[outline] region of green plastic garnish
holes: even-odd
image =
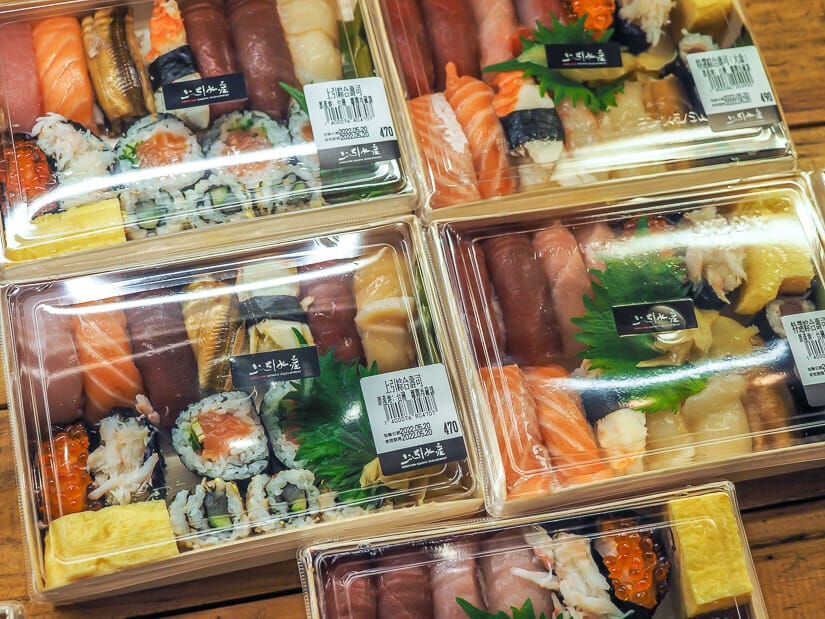
[[[360,5],[356,5],[352,20],[346,22],[338,21],[339,39],[341,43],[342,75],[344,79],[367,77],[374,75],[374,67],[366,39]]]
[[[304,113],[308,115],[308,107],[305,94],[304,94],[303,90],[298,89],[282,81],[279,81],[279,85],[294,99]]]
[[[572,24],[564,25],[551,13],[552,25],[551,29],[539,23],[529,39],[522,37],[523,51],[517,58],[485,67],[482,71],[521,71],[525,77],[535,78],[542,96],[552,93],[554,103],[558,106],[565,97],[569,98],[574,106],[581,102],[595,113],[617,105],[616,96],[624,90],[624,79],[619,79],[609,83],[591,85],[568,78],[561,71],[548,68],[545,45],[562,44],[600,43],[608,40],[613,32],[611,28],[597,38],[584,26],[587,16],[583,15],[579,20]]]
[[[457,603],[471,619],[548,619],[543,611],[537,617],[533,605],[532,600],[528,598],[520,609],[512,605],[510,610],[511,614],[501,611],[494,613],[476,607],[469,602],[461,598],[456,598]],[[560,612],[554,619],[571,619],[573,617]]]

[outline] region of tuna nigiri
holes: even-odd
[[[0,91],[0,103],[4,109],[8,108],[8,121],[13,131],[30,132],[35,122],[35,119],[43,114],[43,103],[40,90],[31,26],[27,23],[14,23],[4,25],[0,31],[0,73],[2,80]]]
[[[508,147],[504,132],[492,106],[493,92],[484,82],[467,75],[459,76],[455,65],[451,62],[446,65],[446,86],[445,95],[468,139],[474,167],[478,177],[478,187],[482,198],[509,195],[516,190],[516,175],[510,167],[508,159]]]
[[[446,82],[445,69],[448,62],[453,62],[461,75],[480,77],[480,68],[477,28],[468,0],[420,0],[421,8],[431,44],[436,76],[435,90],[439,91],[443,90]]]
[[[472,539],[450,543],[443,543],[433,549],[435,562],[430,565],[430,574],[433,599],[434,619],[465,619],[468,615],[456,604],[456,598],[464,599],[475,607],[483,607],[482,591],[480,587],[476,557],[478,546]]]
[[[573,233],[581,249],[585,265],[588,270],[604,270],[606,265],[600,255],[606,252],[608,243],[614,238],[613,232],[607,224],[603,222],[592,223],[574,227]]]
[[[431,190],[430,205],[433,209],[473,201],[480,199],[476,175],[467,139],[453,111],[442,93],[431,95],[424,95],[409,102],[410,115],[424,166],[425,174],[429,176]]]
[[[336,563],[327,570],[324,585],[324,593],[326,613],[327,617],[338,619],[375,619],[377,615],[375,580],[370,571],[369,561],[351,558],[344,558]]]
[[[551,493],[558,485],[558,481],[551,467],[551,456],[543,443],[536,411],[536,404],[529,392],[526,379],[517,365],[510,365],[501,367],[480,367],[480,374],[491,410],[497,441],[503,464],[508,494],[510,498]]]
[[[526,369],[525,374],[529,391],[537,406],[537,416],[544,443],[551,455],[551,462],[562,485],[573,485],[611,478],[612,473],[602,460],[602,454],[595,441],[592,431],[576,401],[554,383],[555,379],[564,378],[568,374],[559,366],[546,366]]]
[[[562,0],[515,0],[514,2],[519,21],[524,26],[531,28],[535,28],[537,21],[548,26],[551,22],[550,16],[551,12],[558,18],[562,18]]]
[[[433,615],[432,593],[430,589],[430,575],[423,554],[405,552],[390,554],[378,559],[376,582],[377,614],[378,619],[431,619]]]
[[[74,306],[79,312],[71,316],[72,332],[83,371],[83,383],[86,400],[85,415],[87,420],[95,424],[108,414],[113,407],[131,407],[135,401],[136,396],[144,391],[142,378],[132,359],[132,352],[127,330],[127,320],[123,310],[106,308],[106,302],[89,302]]]
[[[401,77],[406,87],[407,97],[411,99],[431,93],[435,79],[435,72],[432,54],[418,1],[414,0],[384,0],[384,15],[387,22],[388,34],[394,46],[395,57]]]
[[[76,18],[71,16],[57,16],[33,23],[32,32],[38,76],[44,100],[44,111],[56,113],[81,124],[93,131],[97,129],[94,117],[94,98],[86,61],[80,24]]]
[[[478,29],[480,49],[480,64],[484,67],[509,60],[513,57],[512,42],[512,35],[517,30],[517,26],[514,9],[510,0],[469,0]],[[485,73],[484,77],[487,82],[492,82],[496,73]]]

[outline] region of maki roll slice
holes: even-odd
[[[163,467],[164,463],[159,447],[157,430],[143,417],[128,409],[118,408],[100,422],[98,432],[100,443],[90,454],[87,461],[88,468],[94,477],[88,496],[91,501],[104,500],[106,505],[124,505],[134,502],[163,498],[165,494]]]
[[[291,469],[279,472],[273,476],[263,474],[254,476],[248,486],[246,496],[247,513],[255,532],[262,532],[310,524],[318,520],[319,500],[320,490],[314,485],[314,473],[304,469]]]
[[[210,396],[188,407],[178,418],[172,430],[172,442],[183,463],[190,471],[203,476],[228,480],[243,480],[263,472],[269,464],[269,454],[265,434],[250,396],[243,392],[235,391]]]
[[[183,548],[197,548],[246,537],[250,534],[248,519],[244,511],[243,501],[236,484],[219,479],[204,480],[191,491],[183,490],[178,493],[169,507],[172,526],[179,546]]]

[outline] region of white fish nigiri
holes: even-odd
[[[314,83],[333,80],[340,80],[342,76],[342,65],[339,47],[336,4],[333,0],[278,0],[277,7],[292,58],[296,77],[303,84]]]
[[[709,379],[704,390],[686,399],[679,413],[684,416],[686,425],[695,442],[706,442],[695,447],[697,461],[717,459],[751,452],[752,444],[746,410],[741,401],[747,387],[747,382],[743,376],[737,374],[718,375]]]

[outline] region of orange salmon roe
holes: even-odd
[[[603,35],[606,30],[610,28],[613,22],[613,17],[616,8],[614,0],[564,0],[563,5],[563,14],[566,22],[570,23],[574,23],[583,15],[587,15],[585,22],[585,28],[591,31],[596,40]]]
[[[93,481],[86,467],[89,454],[89,438],[84,428],[80,423],[69,426],[66,430],[54,435],[51,441],[44,441],[40,448],[39,463],[42,474],[43,486],[41,510],[46,521],[65,515],[82,511],[87,508],[87,488]]]
[[[649,533],[635,530],[609,536],[616,543],[615,555],[604,556],[603,561],[608,570],[615,596],[620,600],[651,609],[655,607],[658,600],[667,590],[667,580],[669,569],[669,563]],[[636,523],[628,519],[606,523],[603,527],[606,531],[633,528]]]

